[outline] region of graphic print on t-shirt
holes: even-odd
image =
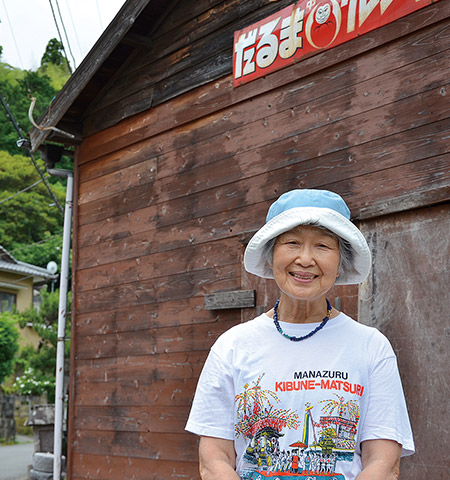
[[[247,445],[243,458],[243,467],[239,473],[242,480],[262,480],[266,478],[285,480],[304,478],[308,480],[345,480],[345,475],[336,472],[339,462],[352,462],[355,450],[357,428],[360,415],[358,396],[362,396],[365,387],[346,381],[347,377],[341,372],[310,372],[304,376],[297,374],[297,380],[290,382],[275,382],[274,390],[262,388],[264,374],[260,375],[251,385],[246,384],[243,391],[236,396],[235,402],[237,414],[235,429],[235,438],[244,437]],[[314,404],[307,401],[296,410],[276,408],[283,404],[280,396],[293,394],[302,390],[307,391],[304,398],[308,398],[308,391],[319,390],[323,397]],[[330,380],[337,374],[341,374],[338,380]]]

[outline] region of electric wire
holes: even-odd
[[[27,187],[7,198],[0,201],[0,205],[8,201],[25,192],[33,188],[39,184],[44,180],[41,179]]]
[[[55,1],[58,11],[59,16],[64,33],[69,51],[73,61],[74,69],[76,69],[77,68],[75,59],[73,54],[72,51],[70,43],[65,26],[60,9],[58,0],[55,0]]]
[[[60,234],[55,234],[48,237],[43,240],[30,244],[26,245],[23,245],[12,250],[7,250],[12,254],[16,252],[19,251],[38,245],[40,245],[47,242],[56,237],[62,237],[63,233],[58,233]],[[62,242],[62,238],[61,239],[61,244]]]
[[[68,60],[66,51],[64,45],[59,27],[52,2],[53,1],[49,0],[49,2],[51,9],[54,21],[58,34],[62,47],[63,52],[66,59],[70,74],[72,74],[72,71],[69,60]]]
[[[100,9],[99,5],[98,0],[96,0],[96,4],[97,10],[98,15],[101,29],[102,31],[104,30],[102,21]]]
[[[36,161],[33,154],[29,148],[26,148],[27,153],[39,175],[44,183],[52,199],[62,215],[64,216],[64,210],[58,200],[56,196],[52,190],[43,173]],[[24,136],[20,127],[16,121],[4,97],[0,91],[0,100],[9,118],[17,132],[21,140],[26,141],[26,139]]]
[[[18,46],[16,40],[12,26],[4,0],[2,0],[3,8],[4,6],[5,13],[8,23],[11,33],[14,43],[19,60],[22,70],[23,68],[23,63]]]
[[[77,29],[75,25],[70,7],[69,1],[67,0],[65,0],[67,11],[68,9],[69,16],[71,23],[75,36],[79,52],[80,56],[83,57],[83,51],[81,47],[80,41],[77,33]]]

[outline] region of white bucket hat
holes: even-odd
[[[337,194],[326,190],[304,189],[296,189],[288,192],[280,196],[270,207],[267,216],[265,225],[259,229],[251,239],[245,251],[244,258],[244,266],[248,272],[264,278],[273,278],[272,270],[267,262],[270,257],[266,252],[269,242],[283,233],[303,224],[312,224],[316,226],[323,226],[338,236],[348,241],[352,246],[354,257],[353,270],[340,271],[340,275],[336,280],[335,284],[359,284],[367,278],[371,265],[371,254],[365,238],[360,231],[350,220],[350,212],[344,200]]]

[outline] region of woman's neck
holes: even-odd
[[[280,300],[278,307],[278,320],[282,322],[295,323],[314,323],[321,322],[327,314],[327,305],[325,297],[312,300],[298,300],[282,294]],[[340,312],[333,308],[330,318],[337,316]],[[273,319],[273,309],[266,313]]]

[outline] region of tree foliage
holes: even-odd
[[[41,66],[51,64],[58,66],[67,65],[67,61],[64,55],[64,48],[62,43],[55,38],[49,40],[44,53],[41,60]]]
[[[14,196],[18,192],[38,182],[40,178],[36,170],[28,157],[17,155],[12,156],[6,152],[0,150],[0,243],[18,259],[44,267],[51,260],[55,260],[56,251],[51,251],[52,247],[57,248],[58,241],[54,236],[61,235],[63,219],[58,209],[52,204],[52,200],[43,182],[24,192]],[[56,181],[51,187],[61,205],[65,202],[64,186]],[[37,243],[41,246],[37,249],[24,249],[23,246],[33,245]],[[42,240],[48,240],[49,244],[45,246],[41,244]],[[44,170],[42,162],[40,162],[42,170]],[[18,254],[14,253],[17,248]]]
[[[57,93],[56,89],[52,86],[50,78],[46,75],[42,75],[37,72],[26,71],[21,75],[17,75],[14,81],[4,80],[0,81],[0,91],[9,107],[24,136],[32,127],[28,117],[28,113],[31,102],[31,97],[36,97],[36,104],[33,115],[36,120],[43,114]],[[17,146],[17,141],[20,137],[3,107],[0,112],[0,149],[5,150],[12,154],[16,154],[21,153]],[[8,78],[6,73],[0,76]]]
[[[50,39],[41,61],[41,65],[37,71],[23,71],[4,63],[0,62],[0,92],[8,104],[11,111],[24,134],[28,132],[32,126],[28,118],[28,112],[32,97],[37,98],[34,114],[36,121],[50,105],[53,99],[70,76],[68,65],[66,60],[62,54],[62,45],[55,39]],[[12,154],[20,153],[16,144],[18,136],[4,109],[0,107],[0,150],[5,150]]]
[[[53,401],[55,380],[59,301],[59,291],[51,292],[44,289],[41,293],[42,301],[39,311],[33,308],[18,314],[20,326],[31,325],[41,338],[41,342],[37,349],[30,346],[22,348],[16,362],[16,380],[14,387],[18,393],[29,394],[39,394],[47,390],[49,401]],[[70,319],[67,314],[65,335],[67,340],[70,336]],[[69,340],[65,342],[65,354],[67,359],[69,353]],[[67,312],[70,312],[71,298],[69,293],[67,304]]]
[[[0,244],[19,260],[43,267],[51,260],[59,262],[61,257],[63,218],[31,160],[24,151],[19,149],[16,142],[20,137],[4,108],[0,104]],[[43,290],[40,312],[31,309],[19,314],[6,313],[0,317],[0,379],[9,373],[14,363],[6,358],[6,353],[15,357],[16,391],[20,393],[41,393],[42,389],[47,390],[51,399],[54,383],[56,353],[59,292],[51,293]],[[37,122],[69,77],[68,63],[62,54],[62,46],[53,38],[48,44],[38,71],[23,71],[0,61],[0,92],[25,137],[32,127],[28,117],[31,97],[37,98],[33,116]],[[13,328],[13,323],[32,324],[42,339],[38,348],[25,347],[17,355],[17,344],[18,330]],[[65,201],[65,180],[45,175],[61,206]],[[64,166],[60,163],[58,167],[71,169],[71,162],[64,158]],[[44,163],[35,155],[40,171],[45,172]],[[9,341],[2,343],[2,339],[7,337]],[[8,336],[1,329],[8,329]]]
[[[58,91],[63,87],[70,75],[70,68],[64,53],[64,48],[61,42],[54,38],[48,42],[44,55],[41,60],[41,65],[38,70],[38,73],[49,78],[52,87]]]
[[[5,110],[0,104],[0,244],[13,254],[18,259],[44,268],[50,260],[59,261],[61,253],[63,218],[44,184],[40,183],[31,189],[8,200],[12,196],[40,180],[39,174],[24,150],[19,149],[16,142],[20,137]],[[69,76],[67,65],[63,56],[61,45],[51,39],[48,44],[40,66],[36,72],[20,70],[0,61],[0,90],[24,136],[32,127],[28,117],[31,95],[37,99],[34,114],[35,121],[39,119]],[[49,176],[48,181],[60,204],[64,205],[66,180]],[[63,156],[63,162],[58,163],[58,168],[72,169],[72,162]],[[35,157],[41,170],[45,172],[44,164],[36,153]]]
[[[2,383],[5,377],[12,372],[14,364],[14,357],[19,347],[18,341],[19,335],[18,330],[14,324],[14,320],[11,316],[11,314],[2,313],[0,316],[0,383]]]

